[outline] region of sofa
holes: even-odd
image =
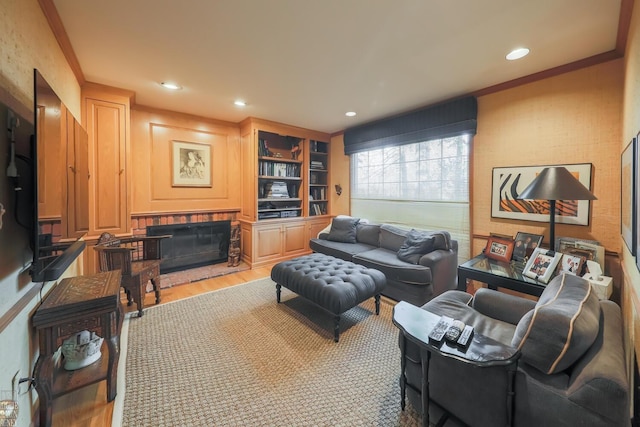
[[[514,423],[515,427],[564,426],[630,426],[629,387],[627,379],[621,310],[613,301],[599,300],[589,282],[578,276],[561,273],[549,283],[537,302],[520,297],[484,288],[472,295],[456,290],[446,292],[427,303],[422,308],[437,315],[451,317],[473,326],[475,333],[495,340],[520,352],[515,379]],[[430,415],[437,416],[436,409],[443,408],[464,424],[471,426],[488,426],[507,425],[508,408],[505,393],[507,376],[502,366],[478,367],[453,358],[432,355],[429,366],[429,397],[437,406],[430,407]],[[420,392],[423,376],[419,346],[400,332],[399,345],[405,348],[406,360],[407,398],[418,411],[422,411]]]
[[[372,224],[353,217],[339,216],[334,218],[329,231],[324,231],[310,241],[311,250],[375,269],[383,272],[387,281],[386,287],[382,290],[382,294],[397,301],[403,300],[416,305],[422,305],[437,295],[456,287],[458,244],[447,231],[427,231],[403,229],[389,224]]]

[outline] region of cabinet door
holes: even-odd
[[[303,221],[298,223],[288,224],[283,224],[283,232],[284,238],[283,242],[284,246],[282,254],[287,256],[305,252],[308,245],[307,240],[306,225]]]
[[[126,233],[130,227],[128,218],[126,152],[126,134],[127,128],[126,119],[127,107],[123,104],[95,99],[86,98],[87,122],[87,131],[89,135],[89,151],[91,160],[89,169],[92,179],[90,190],[90,213],[92,228],[92,233],[98,235],[106,231],[113,233]]]
[[[66,209],[67,227],[67,235],[70,237],[79,237],[83,234],[89,232],[88,202],[89,204],[88,183],[89,179],[88,158],[88,134],[75,119],[68,113],[67,162],[67,204]]]
[[[280,257],[282,253],[282,228],[279,224],[272,226],[262,226],[254,228],[255,234],[255,238],[254,243],[256,251],[256,258],[255,262],[264,261]]]

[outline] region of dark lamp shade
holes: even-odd
[[[564,167],[547,167],[541,171],[539,175],[519,194],[518,199],[539,200],[596,200],[597,198]]]

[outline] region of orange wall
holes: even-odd
[[[615,60],[480,97],[478,101],[478,131],[473,143],[472,212],[472,235],[486,236],[491,232],[515,235],[517,231],[544,234],[546,243],[549,238],[549,223],[509,220],[491,217],[491,201],[492,167],[544,165],[568,163],[592,163],[592,190],[598,199],[591,204],[590,226],[556,224],[556,235],[598,240],[610,251],[620,252],[620,148],[623,89],[623,60]],[[487,242],[482,239],[474,239],[471,253],[479,253]]]
[[[241,203],[239,126],[235,124],[173,112],[153,109],[140,106],[132,106],[131,117],[132,191],[132,214],[198,211],[239,210]],[[172,187],[172,141],[200,143],[210,145],[212,154],[212,187]]]

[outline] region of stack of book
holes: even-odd
[[[312,160],[311,163],[310,167],[313,169],[324,169],[324,164],[322,161],[318,161]]]

